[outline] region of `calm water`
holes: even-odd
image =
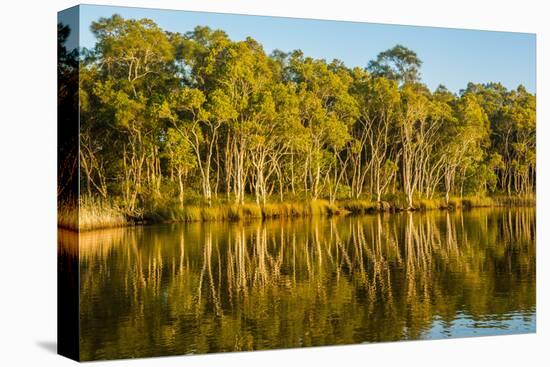
[[[154,226],[98,231],[81,234],[80,262],[81,320],[81,351],[83,360],[248,350],[417,339],[426,339],[535,332],[535,209],[486,209],[465,212],[408,213],[325,219],[239,223],[206,223]],[[60,231],[60,237],[68,248],[75,241],[74,235]]]

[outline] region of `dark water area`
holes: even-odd
[[[373,342],[527,333],[536,331],[535,263],[536,216],[534,207],[511,209],[480,209],[471,211],[408,213],[230,223],[200,223],[134,227],[80,233],[80,336],[81,358],[87,360],[268,349]],[[59,237],[63,246],[70,248],[76,241],[77,236],[60,230]]]

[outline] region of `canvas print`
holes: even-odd
[[[536,201],[536,119],[535,34],[531,34],[105,6],[83,5],[61,11],[58,16],[58,353],[80,361],[495,335],[536,332]]]

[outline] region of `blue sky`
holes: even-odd
[[[116,13],[125,18],[150,18],[165,30],[184,33],[199,25],[206,25],[215,29],[222,29],[234,40],[241,40],[249,36],[259,41],[268,53],[275,49],[286,51],[301,49],[305,55],[330,61],[335,58],[342,60],[349,67],[359,66],[363,67],[380,52],[390,48],[397,44],[401,44],[415,51],[423,62],[421,72],[423,81],[433,90],[440,84],[447,86],[451,91],[456,92],[465,87],[469,81],[480,83],[497,81],[509,88],[515,88],[522,83],[531,93],[536,91],[536,40],[534,34],[453,29],[320,20],[178,11],[136,8],[85,5],[80,7],[80,39],[82,47],[92,47],[96,40],[89,29],[90,23],[101,17],[108,17]]]

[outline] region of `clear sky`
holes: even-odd
[[[415,51],[423,62],[421,73],[422,79],[432,91],[441,83],[454,92],[464,89],[469,81],[480,83],[497,81],[509,88],[515,88],[522,83],[532,94],[536,87],[536,40],[534,34],[467,30],[427,27],[387,25],[367,23],[226,14],[118,7],[85,5],[80,7],[80,34],[81,46],[91,48],[96,41],[89,29],[91,22],[101,17],[108,17],[116,13],[125,18],[150,18],[165,30],[184,33],[199,25],[206,25],[214,29],[222,29],[234,40],[242,40],[249,36],[260,42],[268,54],[275,49],[286,51],[301,49],[305,55],[330,61],[336,58],[343,61],[348,67],[364,66],[380,52],[390,48],[397,44],[401,44]]]

